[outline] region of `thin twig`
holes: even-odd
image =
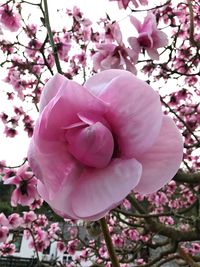
[[[49,17],[48,8],[47,0],[42,1],[44,2],[45,18],[45,25],[47,29],[48,34],[50,41],[53,52],[53,55],[55,60],[56,66],[58,73],[62,74],[62,70],[60,64],[57,52],[57,48],[56,47],[53,39],[53,35],[51,29]]]

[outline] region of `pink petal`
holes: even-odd
[[[131,0],[133,4],[136,8],[139,6],[136,0]]]
[[[84,173],[77,179],[76,184],[72,193],[72,208],[74,212],[79,218],[83,218],[96,215],[100,213],[103,213],[112,208],[118,205],[130,192],[138,183],[141,175],[142,169],[140,164],[137,160],[133,159],[125,160],[120,159],[115,159],[107,168],[98,170],[92,169],[86,169]]]
[[[22,194],[20,189],[16,189],[17,191],[18,197],[17,204],[19,204],[23,206],[28,206],[33,203],[33,202],[35,198],[35,194],[33,192],[34,188],[33,190],[30,190],[30,188],[27,188],[27,194]]]
[[[146,49],[146,50],[149,56],[152,60],[159,60],[159,54],[157,50],[153,48],[150,48]]]
[[[144,33],[144,32],[150,35],[151,35],[154,29],[158,27],[156,27],[156,22],[155,15],[153,15],[150,11],[147,16],[145,18],[141,28],[140,33]]]
[[[41,114],[40,118],[36,125],[34,133],[34,140],[36,144],[40,147],[40,150],[47,151],[54,149],[54,146],[57,146],[57,142],[65,141],[64,136],[65,131],[64,128],[74,123],[80,122],[77,113],[84,112],[88,112],[93,113],[98,115],[105,113],[108,105],[94,96],[88,91],[83,87],[76,83],[72,81],[68,81],[67,85],[64,83],[55,97],[50,101]]]
[[[42,153],[39,148],[35,145],[33,141],[32,141],[29,148],[28,154],[28,158],[30,166],[37,178],[41,180],[44,184],[47,189],[48,187],[49,195],[49,199],[53,198],[63,187],[65,183],[69,182],[69,188],[71,187],[70,182],[72,181],[71,177],[79,177],[82,168],[78,162],[69,154],[66,147],[61,144],[56,148],[48,153]],[[68,190],[66,193],[67,194]]]
[[[53,208],[53,205],[55,204],[51,203],[51,207],[54,211],[56,213],[63,218],[70,219],[83,219],[78,217],[72,212],[71,211],[70,215],[65,212],[61,212],[61,211],[55,208]],[[95,216],[84,217],[84,221],[95,221],[100,219],[101,218],[105,217],[105,216],[109,211],[109,209],[101,213],[97,214],[93,215]]]
[[[16,207],[18,203],[19,198],[19,194],[18,189],[16,189],[12,192],[11,199],[11,205],[14,207]]]
[[[109,129],[99,122],[95,122],[97,123],[91,125],[87,127],[78,127],[70,129],[66,132],[66,139],[68,142],[68,151],[77,159],[82,163],[88,166],[98,168],[103,168],[107,166],[111,159],[113,152],[114,147],[114,143],[112,135]]]
[[[40,113],[49,102],[58,92],[63,84],[65,84],[66,87],[67,85],[68,80],[62,75],[57,73],[53,77],[49,79],[47,83],[46,83],[41,95],[40,102]]]
[[[125,75],[129,73],[128,72],[123,70],[115,69],[109,69],[111,70],[106,70],[97,74],[94,75],[89,78],[84,85],[91,93],[97,96],[99,96],[106,88],[106,87],[112,80],[113,79],[123,74]]]
[[[139,0],[140,4],[143,5],[147,5],[148,4],[148,0]]]
[[[154,48],[158,48],[166,46],[168,43],[168,38],[166,34],[166,33],[163,32],[159,30],[158,30],[154,32],[153,32],[152,36],[154,44]]]
[[[21,181],[22,180],[20,176],[15,176],[10,178],[9,178],[4,181],[4,184],[8,184],[19,185]]]
[[[139,32],[140,32],[142,25],[141,23],[136,17],[130,16],[130,20],[131,22],[137,30]]]
[[[70,194],[73,186],[72,186],[74,182],[72,178],[70,176],[68,180],[59,190],[56,190],[56,194],[52,197],[49,196],[49,190],[44,184],[39,181],[38,182],[38,188],[37,186],[38,191],[41,196],[52,208],[57,214],[63,217],[68,218],[74,219],[78,219],[78,218],[74,213],[71,207],[71,201]]]
[[[130,158],[149,149],[155,141],[159,133],[163,117],[161,107],[159,96],[148,84],[140,80],[132,74],[130,72],[118,70],[109,70],[99,73],[87,81],[86,86],[102,100],[110,104],[110,107],[105,116],[113,131],[113,134],[115,138],[122,156]],[[102,81],[106,80],[106,84]]]
[[[155,144],[149,150],[136,159],[141,163],[143,168],[142,177],[140,181],[134,190],[139,193],[144,194],[152,193],[158,190],[171,180],[171,179],[176,173],[179,167],[182,160],[183,152],[183,144],[182,137],[180,133],[172,119],[166,116],[164,116],[163,120],[163,124],[158,138]]]
[[[119,45],[123,44],[122,43],[122,34],[118,23],[116,22],[112,25],[113,27],[113,36],[115,40],[116,40]]]
[[[133,54],[132,56],[130,51],[129,54],[129,56],[134,59],[135,59],[134,62],[137,62],[138,56],[138,55],[140,52],[141,48],[137,38],[135,37],[130,37],[129,36],[128,41],[132,49],[132,54]]]

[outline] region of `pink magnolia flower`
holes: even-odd
[[[97,50],[94,54],[92,58],[93,60],[93,67],[94,71],[102,70],[115,69],[122,69],[127,68],[125,69],[135,74],[136,73],[135,62],[136,64],[138,58],[138,54],[133,52],[135,51],[131,49],[126,49],[125,47],[118,45],[117,45],[110,43],[102,43],[104,44],[99,44],[96,46]]]
[[[23,212],[23,217],[25,225],[28,224],[30,224],[37,219],[37,215],[33,212],[35,211],[31,211],[27,212]]]
[[[142,5],[146,5],[148,4],[148,0],[109,0],[112,1],[117,1],[118,3],[119,8],[122,9],[122,8],[126,9],[129,4],[129,2],[132,2],[135,7],[137,8],[139,6],[138,3],[138,2]]]
[[[122,34],[118,24],[114,23],[115,24],[109,25],[109,38],[105,38],[107,39],[114,40],[118,43],[114,44],[110,42],[106,41],[105,43],[101,43],[96,45],[96,50],[92,57],[93,61],[93,67],[96,72],[100,69],[100,70],[115,69],[122,69],[126,68],[126,70],[128,70],[136,75],[136,71],[135,64],[137,61],[138,57],[138,53],[133,50],[134,49],[126,48],[122,41]]]
[[[57,248],[59,252],[65,252],[66,248],[65,244],[61,241],[58,241],[57,244]]]
[[[9,215],[8,219],[9,223],[9,227],[13,229],[15,229],[19,227],[23,222],[23,220],[18,213],[14,213],[10,215]]]
[[[163,32],[162,31],[157,29],[157,25],[155,15],[150,12],[149,12],[145,18],[143,24],[136,18],[130,15],[130,19],[135,28],[137,29],[138,33],[138,37],[129,37],[128,40],[130,45],[133,49],[139,53],[141,49],[141,48],[145,49],[150,57],[154,60],[160,59],[159,58],[159,54],[157,50],[158,48],[166,46],[168,42],[167,35]]]
[[[162,113],[159,95],[146,83],[140,80],[129,72],[122,70],[106,70],[93,76],[82,86],[73,81],[66,79],[63,75],[57,74],[47,82],[42,94],[40,102],[40,115],[36,124],[28,155],[30,165],[38,179],[38,190],[40,194],[58,214],[67,218],[91,220],[96,220],[102,217],[111,209],[117,206],[133,189],[142,194],[147,194],[157,191],[174,176],[182,160],[183,148],[182,138],[173,120]]]
[[[124,64],[124,61],[120,51],[117,45],[110,43],[104,43],[102,44],[97,44],[97,47],[96,45],[97,50],[93,56],[92,58],[93,60],[93,67],[95,71],[102,70],[110,69],[111,68],[122,69]]]
[[[18,30],[20,28],[21,24],[20,22],[21,18],[19,14],[18,13],[14,13],[11,8],[7,5],[3,5],[0,9],[0,22],[4,27],[12,32],[14,32]]]
[[[15,176],[4,181],[5,184],[11,184],[16,185],[16,189],[12,192],[11,201],[11,205],[13,206],[17,206],[17,204],[20,204],[24,206],[26,205],[30,205],[37,197],[38,199],[38,194],[36,189],[36,185],[37,181],[35,177],[33,177],[33,173],[27,170],[27,166],[25,165],[24,165],[18,169],[16,176]]]

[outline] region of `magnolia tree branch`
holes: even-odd
[[[148,217],[144,217],[144,219],[150,231],[154,232],[152,233],[157,233],[159,234],[167,237],[174,241],[178,242],[187,241],[192,241],[197,240],[200,238],[200,234],[198,230],[199,229],[185,231],[185,232],[182,231],[169,226],[167,226],[153,219]],[[140,214],[147,214],[147,212],[143,207],[134,197],[130,195],[128,198],[128,199],[132,205]]]
[[[159,256],[158,256],[148,263],[146,264],[140,265],[141,267],[145,267],[156,266],[154,265],[163,259],[163,257],[164,257],[172,253],[175,253],[177,248],[177,244],[173,242],[170,247],[166,250],[160,253]]]
[[[179,254],[182,259],[189,265],[187,266],[196,267],[200,267],[200,265],[193,260],[191,256],[187,253],[186,252],[183,248],[182,249],[180,245],[178,248],[178,250]]]
[[[195,184],[200,184],[200,172],[192,173],[188,173],[184,172],[181,170],[180,169],[174,177],[173,180],[176,180],[174,181],[182,183]]]
[[[56,47],[53,39],[53,35],[51,29],[49,17],[48,8],[47,0],[44,0],[43,3],[44,3],[45,19],[45,25],[47,29],[48,34],[50,41],[53,52],[53,54],[55,61],[58,73],[62,74],[62,70],[60,64],[57,52],[57,48]]]
[[[194,39],[194,14],[191,0],[187,0],[188,8],[189,8],[190,22],[190,27],[189,31],[190,35],[190,42],[192,46],[197,46],[195,47],[200,48],[200,43]]]
[[[186,128],[194,138],[197,142],[198,145],[200,142],[199,138],[198,138],[188,126],[186,122],[177,114],[178,113],[174,111],[169,105],[169,104],[166,103],[162,97],[160,97],[161,102],[168,108],[170,112],[176,116],[177,118]]]
[[[112,240],[110,236],[109,231],[105,218],[103,218],[99,220],[101,227],[103,233],[107,248],[109,253],[110,259],[112,263],[113,267],[120,267],[120,265],[116,255],[115,252],[112,242]]]

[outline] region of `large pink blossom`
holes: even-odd
[[[136,18],[130,15],[130,19],[135,28],[137,29],[138,33],[138,37],[129,37],[128,41],[132,48],[139,54],[141,48],[145,49],[150,57],[154,60],[158,60],[159,58],[159,54],[157,50],[158,48],[166,46],[168,42],[168,39],[166,34],[160,30],[158,30],[155,16],[153,13],[149,12],[145,18],[143,24]]]
[[[93,76],[82,86],[73,81],[66,79],[63,75],[57,74],[47,82],[42,94],[40,102],[40,115],[36,124],[28,155],[30,165],[38,179],[38,190],[40,194],[58,214],[67,218],[95,220],[102,217],[111,209],[117,206],[133,189],[142,194],[152,193],[159,189],[174,176],[182,160],[183,146],[181,136],[173,120],[162,113],[159,95],[147,84],[139,79],[129,72],[122,70],[106,70]]]

